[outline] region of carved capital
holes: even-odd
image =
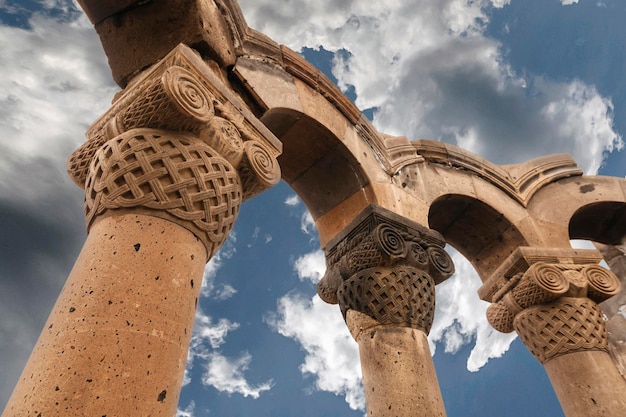
[[[68,172],[75,183],[84,189],[91,164],[97,152],[108,142],[136,129],[154,129],[179,134],[183,137],[192,135],[211,148],[227,161],[238,172],[243,189],[242,196],[245,200],[278,183],[281,176],[277,158],[281,151],[281,144],[267,128],[250,112],[242,101],[234,94],[217,73],[192,50],[184,45],[179,45],[165,58],[146,71],[118,95],[111,108],[87,131],[87,141],[72,154],[68,162]]]
[[[344,318],[350,309],[366,314],[381,324],[392,324],[419,329],[428,334],[433,321],[435,306],[435,285],[433,280],[425,271],[409,266],[397,265],[393,267],[378,267],[362,270],[341,283],[337,292],[338,301]]]
[[[602,312],[596,303],[586,298],[563,297],[553,302],[532,307],[523,311],[515,317],[514,327],[521,339],[534,356],[542,363],[561,355],[581,351],[595,350],[608,351],[608,339]]]
[[[597,304],[618,293],[620,289],[620,282],[613,273],[595,264],[582,263],[590,256],[579,257],[571,253],[569,257],[563,257],[560,263],[558,258],[552,263],[539,261],[534,263],[530,262],[526,272],[517,272],[513,275],[507,274],[510,278],[495,282],[496,291],[489,291],[491,304],[487,310],[488,321],[496,330],[506,333],[516,331],[529,350],[543,363],[562,354],[585,350],[607,350],[607,337],[603,316]],[[519,261],[508,263],[519,266]],[[563,256],[565,251],[561,250]]]
[[[154,129],[133,129],[109,141],[96,152],[87,177],[85,191],[85,211],[88,230],[98,217],[112,210],[140,210],[147,214],[173,221],[190,230],[205,244],[209,258],[222,245],[234,225],[242,199],[242,188],[238,173],[231,164],[216,151],[198,138],[189,134],[175,134]]]
[[[450,277],[454,271],[452,260],[444,250],[445,242],[438,233],[372,204],[351,222],[341,234],[329,242],[326,254],[327,272],[318,285],[318,293],[325,302],[340,305],[344,318],[348,310],[352,309],[368,315],[382,324],[397,324],[429,331],[434,311],[434,285]]]

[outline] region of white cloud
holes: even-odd
[[[225,338],[229,332],[235,330],[239,327],[238,323],[229,321],[228,319],[220,319],[215,325],[211,318],[203,313],[200,307],[196,311],[195,321],[187,357],[186,367],[183,382],[183,387],[191,382],[191,371],[195,363],[196,358],[207,361],[213,350],[218,348],[225,343]]]
[[[295,206],[299,204],[300,202],[300,200],[298,196],[294,194],[290,196],[285,199],[284,204],[290,206]]]
[[[237,293],[236,289],[230,285],[226,284],[221,284],[217,289],[216,288],[212,297],[216,300],[218,301],[222,301],[230,298]]]
[[[215,324],[212,323],[212,319],[204,314],[199,308],[196,314],[196,318],[192,338],[192,342],[190,345],[193,350],[202,354],[204,344],[208,343],[211,348],[216,349],[225,343],[225,338],[229,332],[239,328],[239,324],[235,322],[232,322],[227,319],[221,319]]]
[[[561,0],[561,4],[564,5],[570,5],[577,4],[578,2],[578,0]]]
[[[295,261],[294,266],[300,280],[303,281],[307,279],[316,284],[320,281],[326,270],[325,255],[322,250],[316,250],[316,251],[308,253],[300,257]]]
[[[477,371],[487,363],[489,359],[500,357],[509,349],[511,343],[515,338],[517,334],[502,334],[493,329],[488,323],[486,317],[486,310],[489,304],[478,298],[477,291],[481,284],[480,280],[469,262],[458,253],[453,253],[453,259],[457,272],[445,282],[437,286],[436,293],[436,306],[435,319],[428,338],[432,354],[436,352],[436,343],[443,343],[445,352],[456,353],[463,346],[475,341],[467,362],[467,369],[473,372]]]
[[[229,394],[238,393],[246,397],[259,398],[260,394],[265,391],[270,390],[272,386],[272,380],[253,386],[245,378],[244,373],[249,367],[252,358],[249,353],[243,353],[239,358],[231,359],[217,352],[209,353],[206,371],[202,378],[203,384],[211,386],[218,390]]]
[[[485,35],[490,7],[505,7],[509,0],[444,0],[435,2],[423,0],[398,0],[386,2],[367,2],[322,0],[317,2],[297,0],[282,4],[261,0],[241,0],[241,5],[249,24],[296,50],[320,46],[336,53],[333,70],[341,88],[354,86],[357,96],[356,103],[361,109],[376,108],[374,123],[385,133],[405,135],[411,139],[430,138],[464,146],[495,163],[516,163],[550,153],[570,152],[587,174],[595,174],[603,159],[603,152],[620,148],[623,140],[613,129],[613,106],[611,100],[600,95],[594,87],[577,80],[556,81],[533,74],[519,75],[509,66],[498,42]]]
[[[312,299],[308,299],[301,295],[295,294],[289,294],[278,300],[277,313],[267,321],[279,334],[293,339],[300,344],[306,353],[304,361],[300,366],[300,371],[305,375],[313,375],[315,379],[315,388],[343,396],[350,407],[356,410],[365,410],[364,396],[361,381],[361,371],[357,344],[349,333],[337,306],[326,304],[316,294]]]
[[[221,283],[217,284],[215,281],[218,271],[226,260],[232,258],[236,252],[236,248],[235,244],[237,240],[236,233],[231,232],[225,243],[215,255],[210,260],[205,266],[203,275],[201,295],[207,298],[212,298],[219,301],[225,300],[237,293],[236,289],[230,285]]]
[[[214,323],[211,317],[206,315],[198,307],[184,374],[183,386],[191,382],[191,370],[200,363],[204,370],[201,380],[203,384],[229,394],[237,393],[247,397],[258,398],[262,392],[269,390],[272,386],[271,380],[255,385],[250,384],[246,379],[245,374],[252,360],[251,354],[245,352],[235,358],[230,358],[222,354],[218,349],[224,345],[227,334],[239,328],[239,324],[223,318]]]
[[[315,224],[315,222],[311,214],[307,211],[305,211],[302,216],[301,219],[301,231],[306,234],[309,235],[313,236],[317,236],[317,230]]]
[[[183,410],[178,409],[175,417],[194,417],[195,406],[195,402],[191,401],[187,407]]]

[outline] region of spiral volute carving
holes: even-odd
[[[621,288],[621,283],[615,274],[598,265],[589,265],[581,272],[588,282],[588,297],[598,303],[603,301],[619,293]]]
[[[189,71],[181,67],[174,66],[167,69],[162,76],[162,83],[164,91],[176,106],[180,112],[202,122],[209,122],[214,115],[214,109],[212,101],[212,95],[204,85]]]
[[[382,251],[388,256],[392,258],[404,258],[407,254],[407,246],[403,237],[390,225],[382,224],[377,226],[374,232],[374,239],[381,251]]]

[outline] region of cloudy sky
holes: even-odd
[[[464,147],[498,164],[514,163],[553,152],[569,152],[588,174],[626,176],[626,153],[622,137],[626,131],[626,25],[626,4],[621,0],[391,0],[380,2],[345,0],[242,0],[240,4],[249,24],[303,54],[335,80],[382,131],[415,139],[432,138]],[[344,326],[338,307],[325,305],[315,294],[315,285],[325,268],[315,229],[302,203],[284,183],[243,205],[236,228],[221,252],[208,265],[177,416],[363,416],[364,408],[357,348]],[[106,109],[116,89],[92,26],[71,0],[0,0],[0,410],[6,401],[85,238],[81,191],[68,180],[64,160],[84,139],[83,132]],[[479,283],[470,266],[455,254],[458,274],[437,288],[437,310],[430,341],[448,416],[563,416],[543,369],[514,336],[492,332],[483,317],[486,306],[475,296]]]

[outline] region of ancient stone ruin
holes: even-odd
[[[445,416],[445,412],[426,337],[433,319],[436,285],[451,276],[455,268],[443,246],[450,243],[474,265],[483,282],[478,297],[491,303],[487,320],[500,332],[517,332],[525,345],[544,366],[567,417],[626,416],[626,319],[616,312],[626,298],[619,281],[626,279],[626,264],[622,246],[626,233],[626,179],[584,175],[568,154],[551,155],[515,165],[498,166],[458,147],[431,140],[412,141],[379,133],[333,83],[297,53],[248,27],[235,0],[79,0],[99,35],[116,82],[122,87],[109,110],[88,129],[86,142],[69,157],[68,173],[84,191],[88,238],[2,416],[170,416],[175,415],[204,266],[227,239],[242,203],[283,180],[299,195],[313,215],[326,256],[327,272],[317,290],[324,301],[338,304],[351,333],[359,346],[369,416]],[[597,250],[571,249],[570,238],[597,241]],[[126,271],[126,282],[114,278],[120,268]],[[74,395],[59,393],[60,380]],[[611,270],[597,265],[604,257]],[[134,331],[123,331],[131,318]]]

